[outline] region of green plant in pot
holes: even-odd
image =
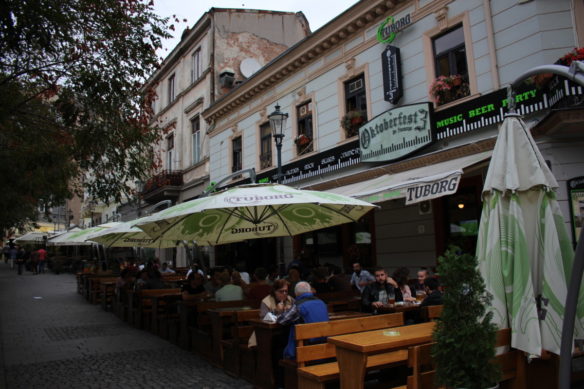
[[[433,359],[436,365],[436,382],[449,388],[482,389],[496,387],[501,375],[499,366],[492,363],[495,353],[495,344],[497,327],[491,323],[492,312],[486,312],[492,298],[485,289],[485,283],[478,270],[476,257],[469,254],[461,254],[459,247],[451,246],[439,260],[438,269],[440,281],[444,288],[443,311],[432,336],[436,343],[432,350]]]

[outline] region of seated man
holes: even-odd
[[[442,293],[439,289],[439,282],[435,277],[430,277],[425,279],[426,292],[427,296],[420,305],[420,307],[428,306],[433,305],[443,305],[442,298]]]
[[[420,268],[417,273],[417,281],[414,285],[414,290],[412,290],[412,294],[413,293],[418,290],[425,291],[426,287],[425,286],[425,280],[429,277],[429,273],[427,269],[425,268]]]
[[[312,294],[310,284],[304,281],[301,281],[296,284],[295,289],[296,299],[294,304],[290,310],[286,311],[278,317],[277,323],[284,325],[287,324],[292,324],[289,335],[288,343],[284,351],[284,358],[293,360],[296,356],[296,347],[294,325],[301,323],[310,323],[328,321],[329,319],[327,305],[321,300],[316,297]]]
[[[392,297],[397,301],[403,301],[403,297],[400,288],[392,285],[395,281],[388,276],[384,268],[380,267],[375,269],[374,275],[376,281],[366,286],[362,293],[362,310],[365,312],[375,312],[384,305],[387,304]]]
[[[367,270],[363,270],[360,263],[357,262],[353,264],[353,269],[354,271],[351,277],[350,281],[351,285],[355,286],[362,294],[367,285],[371,284],[375,279]]]
[[[220,281],[223,286],[215,293],[215,297],[216,301],[232,301],[243,300],[243,289],[239,286],[233,284],[229,272],[225,271],[221,272]]]
[[[175,274],[175,271],[169,267],[167,262],[163,262],[161,268],[160,273],[163,274]]]

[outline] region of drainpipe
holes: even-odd
[[[483,3],[484,12],[487,31],[487,37],[490,55],[490,63],[492,74],[492,84],[493,90],[498,90],[500,87],[500,81],[497,62],[497,56],[494,39],[494,33],[492,17],[491,6],[491,0],[484,0]]]

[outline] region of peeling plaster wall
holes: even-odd
[[[253,58],[257,60],[260,66],[264,66],[291,46],[304,38],[309,31],[304,16],[300,14],[286,14],[255,11],[257,13],[247,12],[216,12],[215,17],[215,90],[217,98],[227,93],[232,89],[222,88],[219,82],[219,74],[226,69],[230,69],[235,72],[235,80],[243,81],[247,79],[240,73],[240,62],[247,58]]]

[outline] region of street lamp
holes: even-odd
[[[283,131],[286,126],[286,122],[288,118],[288,113],[282,113],[280,110],[280,106],[276,103],[275,110],[268,116],[270,123],[277,150],[277,183],[280,184],[282,180],[282,171],[281,154],[282,142],[284,135]]]

